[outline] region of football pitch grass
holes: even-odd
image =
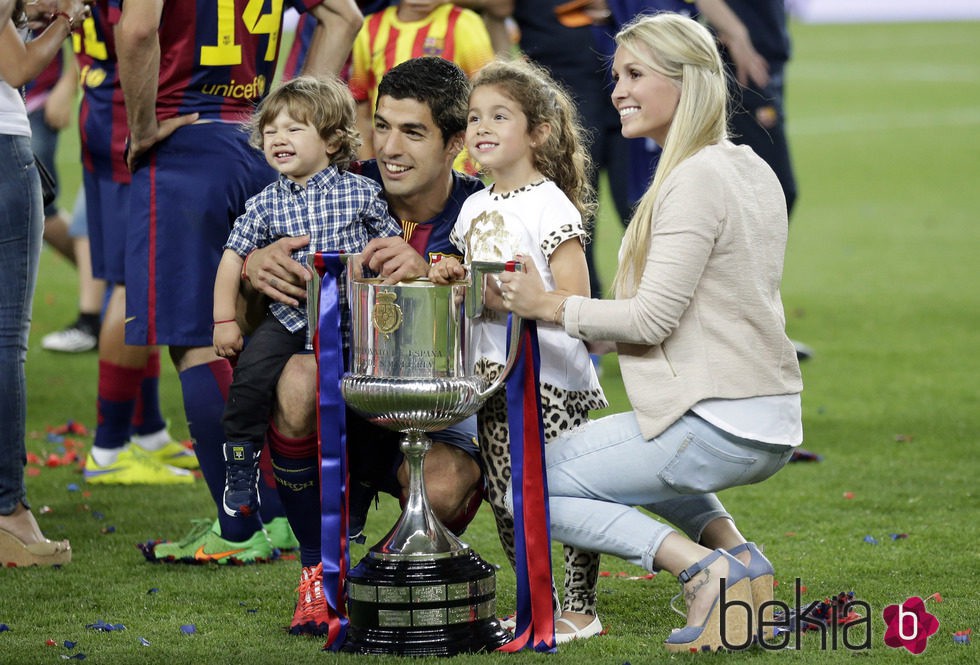
[[[746,535],[763,545],[776,568],[776,599],[793,605],[798,581],[803,604],[852,590],[866,619],[857,630],[828,632],[825,646],[817,633],[803,633],[799,649],[772,653],[757,650],[711,657],[739,662],[772,659],[803,663],[842,662],[855,655],[868,663],[908,662],[908,650],[885,646],[884,609],[918,595],[940,624],[919,658],[928,663],[978,662],[977,645],[958,643],[955,633],[980,628],[980,541],[977,456],[980,437],[980,283],[976,253],[980,245],[978,170],[980,151],[980,23],[858,25],[793,25],[794,57],[787,78],[789,128],[801,194],[791,225],[783,292],[789,335],[815,348],[816,356],[803,365],[805,448],[822,459],[792,464],[762,484],[722,492],[722,499]],[[321,653],[322,640],[287,635],[300,568],[295,556],[266,565],[237,567],[147,564],[135,545],[149,539],[181,537],[194,519],[215,514],[203,480],[190,487],[86,487],[77,466],[31,465],[28,494],[42,527],[51,538],[70,538],[75,559],[64,569],[0,569],[0,646],[0,664],[52,663],[83,654],[90,663],[289,663],[333,660],[376,662],[379,658]],[[76,283],[72,268],[46,248],[42,261],[27,364],[29,450],[42,459],[64,452],[45,432],[70,420],[95,428],[96,355],[56,355],[40,349],[40,337],[67,324],[76,312]],[[599,586],[599,612],[608,634],[560,648],[560,663],[652,663],[668,660],[660,643],[682,620],[667,608],[678,583],[668,575],[643,580],[643,570],[605,556]],[[498,614],[513,611],[515,581],[497,542],[490,510],[484,507],[463,538],[487,560],[498,565]],[[176,377],[166,360],[160,390],[173,435],[187,438]],[[597,237],[601,275],[610,282],[621,230],[616,220],[601,218]],[[61,203],[69,209],[77,183],[77,145],[67,132],[59,155],[66,193]],[[614,358],[603,358],[603,385],[616,412],[627,407]],[[379,540],[398,514],[392,500],[368,518],[368,545]],[[544,654],[461,656],[465,662],[538,662]],[[85,627],[100,622],[125,625],[125,630],[101,632]],[[351,559],[358,562],[367,548],[355,544]],[[555,546],[555,569],[561,571],[560,547]]]

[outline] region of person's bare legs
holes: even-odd
[[[479,490],[480,468],[471,457],[458,448],[436,441],[426,456],[423,474],[427,497],[434,513],[443,522],[451,522],[463,512],[475,493]],[[316,394],[317,372],[315,355],[310,354],[296,355],[287,364],[280,378],[274,420],[276,428],[282,435],[292,438],[308,436],[316,431]],[[403,462],[398,472],[398,480],[404,491],[408,486],[408,475],[407,464]]]
[[[90,243],[88,237],[78,237],[73,240],[79,283],[79,313],[84,314],[100,314],[105,296],[106,280],[95,278],[92,273],[92,269],[90,249]]]
[[[737,528],[733,520],[727,517],[721,517],[710,522],[702,531],[700,543],[709,549],[722,549],[730,551],[739,545],[743,544],[747,541]],[[742,551],[734,556],[747,566],[751,559],[751,551]]]
[[[729,563],[724,557],[719,557],[689,581],[683,585],[683,593],[687,606],[687,626],[697,626],[703,623],[719,594],[720,589],[715,580],[729,577]],[[676,533],[671,533],[665,537],[654,558],[654,567],[668,571],[676,577],[683,571],[708,556],[713,551]]]
[[[74,264],[77,260],[76,251],[72,239],[69,234],[69,222],[62,210],[59,210],[57,214],[45,217],[44,223],[43,240],[67,260]]]
[[[131,368],[141,368],[145,366],[152,347],[126,345],[125,340],[125,287],[121,285],[115,285],[109,299],[100,335],[99,346],[99,361],[107,361],[119,366]]]
[[[459,448],[434,440],[430,449],[425,456],[423,471],[425,491],[430,506],[437,517],[445,524],[452,524],[462,515],[478,491],[481,474],[480,468],[472,457]],[[398,470],[397,477],[405,498],[409,484],[409,469],[407,461],[403,461]]]
[[[276,402],[273,419],[277,430],[286,437],[295,438],[307,436],[316,430],[316,396],[317,374],[316,357],[312,354],[295,355],[287,362],[280,377],[276,394]]]

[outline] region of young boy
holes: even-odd
[[[284,365],[292,355],[308,350],[305,309],[278,303],[270,304],[268,313],[244,347],[243,333],[236,320],[236,306],[244,263],[250,252],[283,237],[310,235],[309,252],[329,251],[360,252],[371,238],[401,235],[401,227],[391,216],[376,182],[346,171],[361,142],[355,125],[355,103],[346,86],[340,81],[302,77],[286,82],[260,103],[249,125],[252,145],[262,149],[268,163],[280,173],[279,178],[247,201],[245,213],[237,219],[225,247],[216,276],[214,295],[214,349],[220,357],[233,357],[240,353],[224,414],[226,479],[222,507],[231,516],[254,514],[258,507],[257,484],[259,459],[271,413],[275,387]],[[348,321],[341,291],[342,326]],[[294,258],[305,262],[305,250]]]

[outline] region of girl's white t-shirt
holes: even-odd
[[[450,239],[464,254],[466,263],[474,261],[510,261],[519,253],[531,258],[549,291],[555,288],[555,281],[549,265],[550,256],[561,243],[570,240],[584,243],[586,235],[580,212],[551,180],[543,180],[502,195],[495,193],[489,188],[473,194],[464,202]],[[601,388],[584,342],[570,336],[562,329],[550,322],[539,321],[537,325],[541,364],[540,378],[542,382],[567,390],[593,390]],[[471,329],[470,342],[474,352],[474,361],[484,358],[496,363],[505,364],[507,315],[484,308],[484,314]]]

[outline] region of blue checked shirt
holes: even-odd
[[[401,236],[401,226],[390,214],[378,184],[368,178],[330,166],[310,177],[305,188],[282,175],[246,202],[246,210],[236,221],[225,246],[244,258],[254,249],[264,247],[283,237],[294,237],[308,234],[311,238],[309,247],[293,252],[292,257],[304,265],[309,253],[327,251],[353,253],[362,251],[368,241],[375,237]],[[273,302],[269,310],[291,333],[303,330],[307,324],[306,309]],[[342,328],[346,334],[349,329],[349,318],[345,290],[340,289]]]

